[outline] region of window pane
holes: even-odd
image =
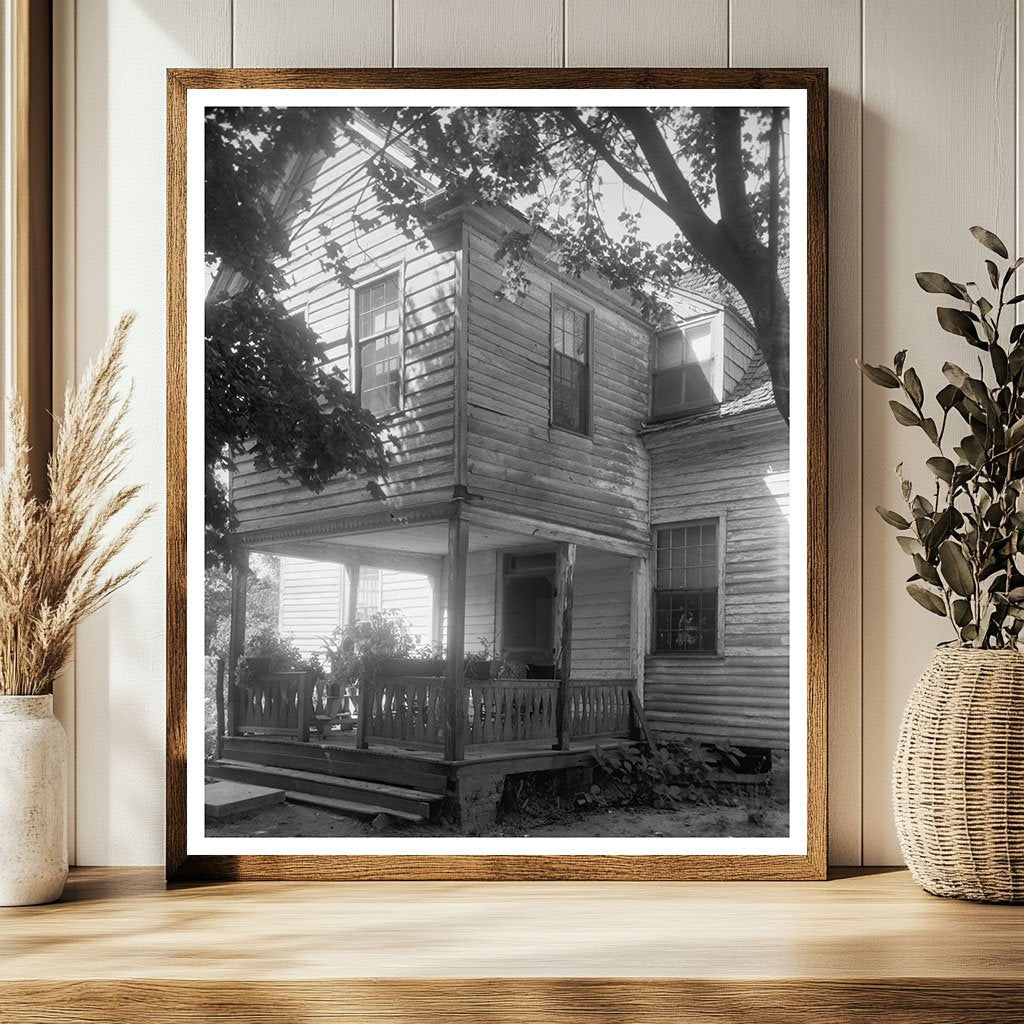
[[[655,413],[668,411],[680,407],[683,403],[683,377],[684,371],[681,367],[673,369],[661,370],[654,374],[654,389],[653,408]]]
[[[683,403],[688,406],[696,406],[714,403],[715,397],[712,381],[714,370],[714,362],[705,364],[695,364],[687,366],[684,370],[684,388]]]
[[[560,352],[556,351],[553,355],[552,364],[552,419],[554,424],[582,433],[587,432],[589,425],[587,421],[587,369],[584,364]]]
[[[684,341],[683,334],[679,329],[658,335],[656,340],[655,363],[656,369],[662,369],[679,366],[683,363]]]
[[[385,280],[366,286],[358,291],[356,297],[356,319],[357,341],[397,328],[400,320],[401,306],[398,277],[394,275]]]
[[[400,404],[400,337],[396,332],[362,344],[359,351],[360,365],[360,399],[363,406],[376,415],[399,410]]]
[[[573,327],[574,349],[573,353],[574,357],[584,363],[587,362],[587,316],[577,311],[573,311],[574,322]]]
[[[556,305],[552,316],[552,346],[555,351],[571,357],[582,363],[589,363],[588,340],[588,314],[565,305]]]
[[[713,358],[711,326],[710,323],[686,329],[685,333],[686,341],[686,363],[705,362]]]

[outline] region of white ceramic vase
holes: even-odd
[[[68,874],[66,827],[66,801],[67,743],[63,727],[53,715],[52,695],[34,696],[0,696],[0,906],[20,906],[52,902],[61,896]]]

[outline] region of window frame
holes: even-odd
[[[649,365],[649,410],[651,422],[658,422],[717,408],[723,400],[725,351],[724,338],[724,310],[715,310],[708,313],[682,319],[666,326],[655,328],[651,333]],[[661,410],[655,408],[655,386],[657,375],[657,347],[659,337],[673,331],[680,330],[685,334],[687,329],[703,326],[710,323],[714,364],[712,387],[715,396],[712,401],[699,404],[684,404]]]
[[[558,288],[552,288],[549,307],[549,368],[548,379],[549,401],[549,428],[567,433],[577,437],[590,438],[594,437],[594,407],[593,398],[594,364],[595,307],[591,304],[581,301],[577,296]],[[585,315],[587,327],[586,344],[587,348],[586,375],[586,398],[585,409],[587,429],[583,432],[556,422],[554,416],[555,408],[554,395],[555,353],[554,336],[556,308],[561,305]]]
[[[349,289],[349,355],[350,377],[355,395],[362,406],[362,377],[361,350],[362,346],[386,336],[390,331],[364,338],[358,337],[358,297],[361,292],[394,277],[398,286],[399,304],[398,336],[399,352],[399,398],[398,407],[375,415],[383,421],[406,411],[405,360],[406,341],[405,332],[405,270],[404,262],[380,270],[376,269],[370,274],[354,279]]]
[[[726,544],[727,516],[725,511],[685,520],[660,522],[653,524],[651,533],[650,584],[651,590],[649,636],[651,657],[722,659],[726,658],[725,637],[726,603],[725,598]],[[716,611],[715,651],[658,650],[657,645],[658,630],[657,619],[657,569],[658,531],[713,524],[717,527],[716,542],[717,562],[716,585],[717,590]]]

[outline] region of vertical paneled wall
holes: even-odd
[[[902,346],[928,381],[954,349],[933,324],[932,301],[914,286],[913,272],[928,268],[971,277],[981,254],[965,231],[976,222],[992,227],[1013,247],[1024,244],[1021,210],[1021,0],[653,0],[185,0],[57,0],[58,234],[65,248],[57,254],[57,387],[85,365],[122,308],[141,313],[130,360],[136,384],[134,473],[158,500],[163,488],[163,425],[152,412],[163,407],[164,249],[164,70],[170,66],[822,66],[830,68],[831,313],[830,317],[831,517],[830,841],[833,863],[892,863],[899,860],[889,810],[889,765],[902,704],[941,633],[941,624],[905,597],[903,560],[871,509],[894,498],[891,466],[920,461],[918,438],[888,420],[883,395],[863,391],[852,361],[859,354],[876,363]],[[75,665],[62,695],[62,715],[76,735],[75,845],[80,863],[160,863],[163,855],[163,524],[158,515],[135,543],[133,554],[150,559],[144,574],[83,630]]]

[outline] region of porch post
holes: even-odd
[[[216,760],[220,761],[223,751],[223,739],[227,731],[225,713],[225,700],[224,687],[226,675],[226,666],[223,658],[218,658],[216,665],[216,688],[215,699],[217,723],[215,753]]]
[[[444,695],[445,722],[444,743],[444,756],[447,761],[463,760],[465,751],[465,733],[467,710],[463,687],[466,607],[466,583],[469,535],[469,525],[462,516],[458,501],[449,521],[447,607],[447,647]]]
[[[227,735],[232,736],[237,735],[238,701],[238,674],[245,647],[245,635],[247,588],[249,571],[249,552],[242,549],[231,569],[231,586],[227,674],[228,680]]]
[[[556,664],[559,675],[559,683],[556,709],[557,749],[567,750],[570,742],[570,687],[573,607],[574,593],[574,573],[576,558],[576,545],[572,543],[558,543],[556,550],[556,594],[555,639]]]
[[[351,627],[356,622],[360,569],[359,563],[348,563],[344,564],[345,586],[342,614],[344,626]],[[365,680],[358,680],[358,689],[356,701],[355,745],[357,749],[366,749],[368,745],[366,738],[366,731],[370,713],[370,694]]]
[[[634,680],[637,696],[642,705],[644,696],[644,683],[645,661],[649,646],[651,589],[650,582],[650,559],[646,556],[639,556],[631,559],[631,609],[630,656],[631,674]]]
[[[343,611],[343,625],[351,627],[356,621],[360,568],[359,564],[347,564],[344,566],[346,582]]]

